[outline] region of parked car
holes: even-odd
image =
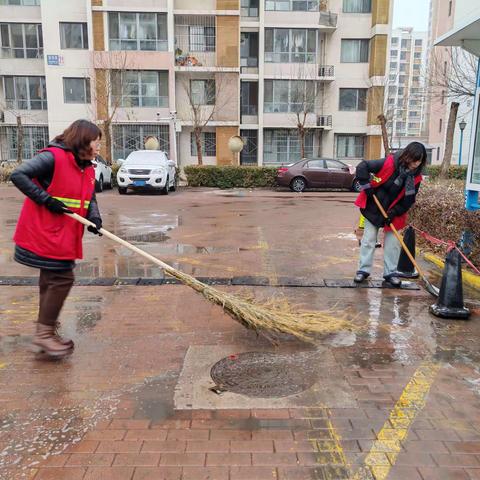
[[[121,166],[117,174],[117,181],[119,194],[125,194],[129,188],[135,190],[144,190],[149,189],[153,191],[155,190],[165,195],[172,191],[176,191],[176,166],[174,161],[168,159],[165,152],[158,150],[141,150],[130,153],[126,160],[118,160]]]
[[[95,192],[102,192],[106,188],[112,188],[112,169],[101,156],[97,156],[95,160],[92,161],[95,171]]]
[[[354,191],[359,191],[359,183],[355,177],[355,167],[346,164],[338,160],[325,158],[314,158],[310,159],[304,159],[296,163],[285,166],[279,168],[277,174],[277,185],[282,186],[289,187],[292,191],[301,192],[308,188],[327,188],[348,189]]]

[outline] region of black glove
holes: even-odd
[[[92,218],[88,220],[95,224],[95,227],[91,226],[88,226],[87,229],[90,232],[97,235],[102,236],[102,232],[101,234],[99,231],[102,227],[102,219],[100,218]]]
[[[388,216],[386,217],[384,222],[385,226],[390,226],[393,220],[390,216]]]
[[[369,187],[364,190],[364,191],[368,198],[373,198],[373,196],[375,192],[374,187],[373,189],[370,185]]]
[[[64,203],[53,197],[49,197],[45,204],[44,204],[47,209],[53,213],[57,214],[72,213],[73,213]]]

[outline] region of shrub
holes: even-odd
[[[448,172],[448,179],[455,179],[462,180],[466,179],[467,171],[467,166],[450,165]],[[441,169],[441,165],[428,165],[425,170],[425,174],[429,176],[429,178],[433,180],[437,179]]]
[[[14,165],[10,165],[6,164],[8,165],[0,166],[0,183],[5,183],[9,181],[10,180],[10,176],[13,171],[15,168],[16,164]]]
[[[426,232],[436,237],[446,241],[450,240],[455,242],[459,241],[464,230],[469,230],[475,235],[472,251],[470,258],[477,267],[480,263],[480,212],[469,211],[465,210],[464,181],[450,181],[438,181],[422,184],[415,205],[410,214],[410,220],[413,225]],[[429,243],[425,244],[419,236],[419,241],[436,252],[442,257],[446,254],[444,247],[436,248]]]
[[[193,165],[184,167],[184,172],[187,178],[188,185],[194,187],[214,187],[223,189],[234,188],[273,187],[276,183],[277,168],[273,167],[241,166],[202,166]]]

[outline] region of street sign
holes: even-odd
[[[52,66],[60,66],[64,64],[64,59],[62,55],[47,55],[47,65]]]

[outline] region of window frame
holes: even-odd
[[[370,55],[370,39],[362,38],[342,38],[341,40],[340,63],[369,63]],[[345,46],[349,42],[361,42],[360,45],[359,55],[358,59],[351,61],[346,59],[346,50]],[[366,53],[366,58],[364,57]]]
[[[5,99],[7,108],[12,108],[20,110],[32,111],[41,110],[47,110],[48,106],[47,99],[46,83],[45,76],[35,75],[19,75],[15,76],[11,75],[3,76],[3,87],[5,94]],[[32,100],[31,95],[32,88],[36,88],[30,84],[31,80],[39,78],[39,91],[41,94],[39,99],[36,98]],[[24,99],[19,99],[19,87],[20,79],[25,79],[24,91],[25,95]],[[7,83],[11,78],[12,86],[13,98],[6,98],[7,87]],[[32,102],[39,102],[40,108],[32,108]],[[27,108],[23,108],[19,106],[19,102],[26,102]]]
[[[362,134],[337,134],[335,142],[336,154],[336,158],[349,159],[363,159],[365,155],[365,151],[366,135]],[[351,147],[346,143],[343,147],[343,152],[340,151],[339,145],[339,141],[344,139],[353,139],[353,146]],[[354,155],[348,155],[350,148],[353,148]],[[361,146],[360,144],[360,140],[361,138]]]
[[[372,0],[361,0],[359,1],[363,2],[362,5],[363,8],[358,9],[358,10],[353,7],[350,8],[352,9],[346,9],[346,5],[347,5],[349,1],[357,2],[360,0],[347,0],[343,0],[342,5],[342,11],[343,13],[364,14],[371,14],[372,12]],[[352,4],[355,5],[355,3]]]
[[[72,22],[63,21],[59,22],[60,42],[60,50],[89,50],[88,27],[87,22]],[[66,26],[73,26],[80,26],[81,38],[81,47],[76,46],[72,47],[67,46],[67,37],[64,30]]]
[[[202,157],[216,157],[216,131],[214,132],[201,132],[202,153]],[[191,132],[190,141],[190,147],[191,157],[198,157],[195,136],[194,132]],[[207,134],[208,136],[208,142],[207,139]]]
[[[267,27],[265,30],[265,36],[264,49],[265,63],[290,63],[307,64],[315,63],[317,55],[319,39],[317,30],[308,28],[289,28]],[[301,31],[305,36],[304,52],[295,52],[292,48],[295,31]],[[279,50],[278,47],[282,47],[282,43],[286,41],[286,50]],[[267,45],[271,42],[272,51],[267,50]],[[299,61],[300,56],[304,57],[303,61]],[[314,35],[314,45],[311,44]],[[287,37],[283,36],[287,31]],[[272,38],[267,40],[267,36]]]
[[[2,52],[1,58],[42,59],[44,50],[43,43],[43,32],[41,23],[27,22],[0,22],[0,49]],[[22,34],[22,47],[14,46],[12,31],[12,26],[20,26]],[[27,47],[27,36],[26,27],[28,26],[36,27],[35,28],[36,47]],[[22,51],[22,56],[16,56],[15,51]],[[27,53],[30,51],[34,51],[37,55],[31,56]],[[7,51],[10,55],[3,56],[3,51]],[[2,42],[7,40],[7,44],[5,46]],[[5,29],[6,33],[7,39],[4,38]]]
[[[199,105],[212,106],[216,104],[216,82],[214,77],[209,79],[190,79],[190,86],[189,84],[190,91],[190,99],[194,105]],[[200,101],[195,103],[194,96],[193,84],[199,82],[203,83],[202,94],[204,99]],[[213,88],[213,97],[210,96],[209,89],[211,93]]]
[[[368,88],[363,88],[349,87],[347,88],[339,88],[339,111],[353,112],[360,111],[367,111],[367,98]],[[342,93],[345,101],[345,95],[354,93],[355,95],[354,104],[355,102],[355,108],[345,108],[345,106],[342,107]],[[361,94],[365,95],[364,96],[363,101],[361,98]],[[362,106],[362,101],[363,103],[363,109]]]
[[[64,104],[91,104],[91,96],[90,77],[63,77],[62,80],[64,92]],[[66,81],[70,81],[72,80],[79,80],[83,82],[83,96],[85,99],[85,101],[67,101],[67,88]]]

